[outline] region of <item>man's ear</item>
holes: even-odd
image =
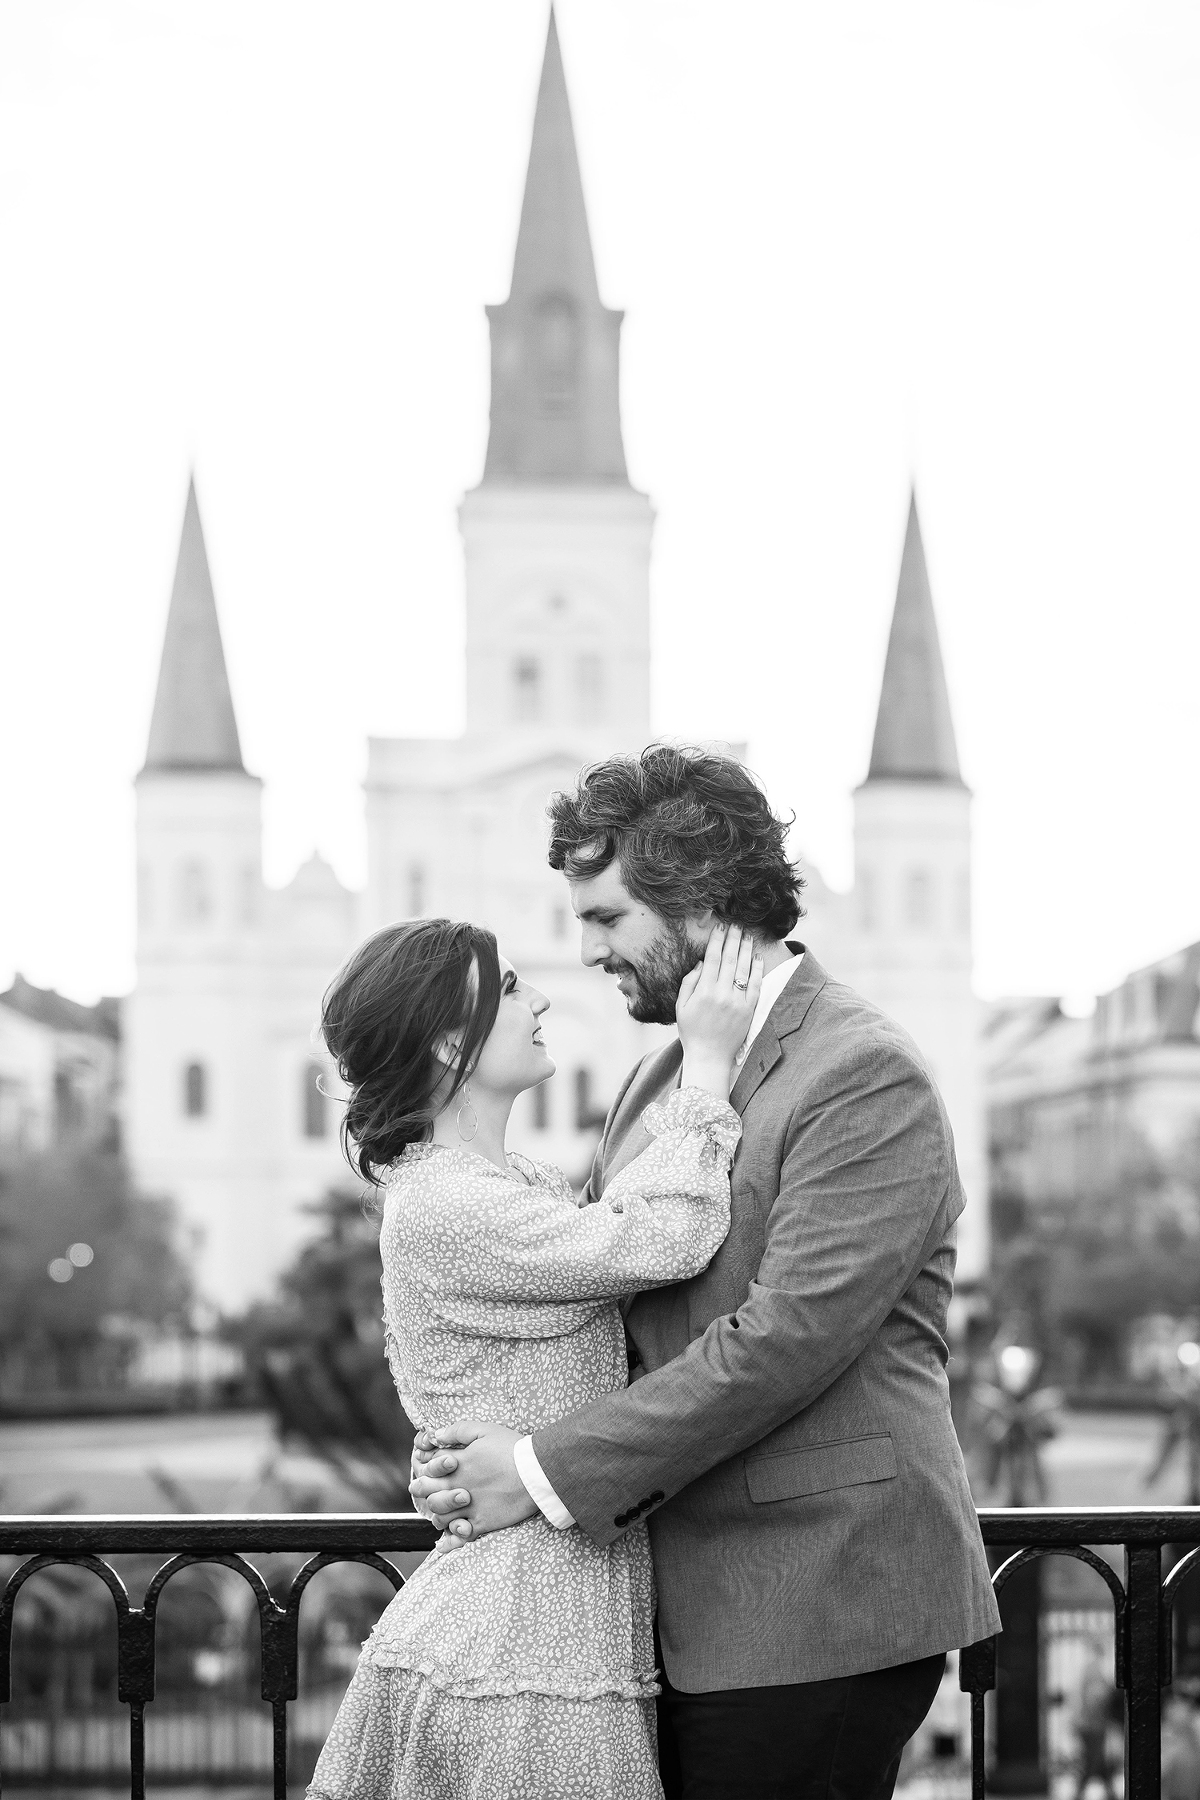
[[[692,942],[698,943],[702,950],[706,946],[714,926],[719,922],[714,910],[710,907],[702,911],[687,915],[684,923]]]
[[[461,1040],[452,1033],[446,1033],[434,1045],[432,1051],[434,1058],[448,1069],[456,1069],[462,1050]]]

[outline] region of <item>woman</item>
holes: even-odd
[[[513,1100],[555,1072],[539,1026],[549,1003],[498,954],[492,934],[471,925],[430,919],[389,927],[366,942],[336,978],[324,1002],[323,1033],[351,1093],[344,1125],[359,1173],[386,1188],[381,1243],[388,1358],[407,1415],[430,1430],[468,1412],[532,1430],[628,1380],[620,1297],[698,1274],[729,1231],[729,1168],[741,1123],[727,1104],[733,1059],[750,1026],[761,985],[761,965],[737,928],[717,928],[701,965],[682,981],[677,1015],[684,1056],[680,1089],[644,1115],[649,1146],[607,1187],[603,1202],[580,1209],[560,1171],[504,1149]],[[602,1550],[576,1529],[558,1532],[541,1518],[455,1548],[443,1540],[389,1605],[370,1636],[307,1793],[317,1800],[661,1800],[654,1736],[653,1580],[646,1529],[639,1524]]]

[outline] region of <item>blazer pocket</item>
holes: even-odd
[[[745,1473],[751,1500],[758,1503],[803,1497],[846,1486],[894,1479],[897,1474],[897,1462],[893,1439],[889,1433],[827,1444],[745,1457]]]

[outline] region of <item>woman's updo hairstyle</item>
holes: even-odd
[[[495,935],[472,924],[441,919],[418,919],[387,926],[362,943],[341,969],[325,994],[322,1010],[322,1033],[341,1077],[351,1091],[341,1127],[342,1149],[361,1178],[378,1186],[380,1174],[410,1144],[428,1138],[434,1118],[466,1081],[495,1023],[502,989]],[[450,1088],[446,1086],[446,1067],[433,1053],[446,1034],[456,1035],[462,1047]]]

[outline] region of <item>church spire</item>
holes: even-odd
[[[190,481],[145,762],[145,772],[244,771],[193,477]]]
[[[627,482],[619,412],[618,379],[619,331],[623,314],[604,307],[600,299],[555,17],[551,8],[509,299],[487,309],[491,333],[492,416],[483,483],[540,482]]]
[[[867,781],[899,779],[961,784],[955,737],[914,493],[911,497],[906,534]]]

